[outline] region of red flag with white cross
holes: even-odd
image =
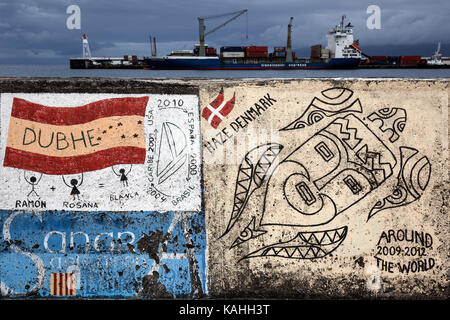
[[[207,120],[210,125],[216,130],[221,121],[225,119],[234,107],[235,103],[235,92],[232,97],[229,101],[224,101],[224,94],[223,87],[215,100],[214,100],[203,109],[202,113],[202,117]]]

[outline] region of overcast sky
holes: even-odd
[[[305,48],[318,43],[326,44],[325,35],[329,28],[339,23],[341,15],[345,14],[354,26],[355,39],[359,39],[362,48],[373,46],[416,45],[435,43],[450,43],[449,0],[318,0],[313,1],[291,0],[252,0],[248,1],[234,0],[124,0],[118,1],[94,0],[0,0],[0,63],[48,63],[52,61],[60,63],[82,54],[81,35],[87,32],[93,56],[122,56],[126,54],[150,55],[148,40],[149,35],[157,36],[158,53],[166,53],[176,49],[192,49],[193,44],[198,42],[198,26],[197,17],[231,12],[248,8],[248,16],[243,15],[220,30],[207,37],[206,41],[210,46],[237,45],[254,45],[285,46],[287,27],[290,15],[294,17],[293,48]],[[69,5],[78,5],[81,9],[81,30],[68,30],[66,26],[67,15],[66,10]],[[381,30],[369,30],[365,22],[369,16],[366,12],[368,5],[378,5],[381,10]],[[206,20],[207,31],[227,19],[223,19]],[[246,37],[248,20],[248,40]]]

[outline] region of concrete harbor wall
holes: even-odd
[[[448,216],[448,129],[449,81],[440,79],[421,80],[409,79],[189,79],[185,80],[89,79],[0,79],[0,225],[0,289],[3,297],[74,298],[271,298],[448,298],[449,221]]]

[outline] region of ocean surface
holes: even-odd
[[[82,70],[70,69],[68,64],[58,65],[10,65],[0,64],[0,77],[56,77],[60,78],[77,77],[100,77],[123,78],[419,78],[423,79],[438,78],[450,78],[450,69],[365,69],[343,70],[226,70],[220,71],[204,70],[178,70],[174,71],[170,70],[123,70],[118,69],[102,70],[90,69]]]

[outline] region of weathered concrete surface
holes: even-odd
[[[299,80],[238,80],[234,79],[162,80],[78,79],[1,79],[0,93],[87,93],[154,95],[198,95],[202,134],[202,187],[204,199],[201,212],[99,212],[23,210],[1,210],[0,223],[11,227],[2,237],[0,278],[2,293],[11,296],[30,293],[51,297],[50,273],[69,272],[56,263],[59,258],[71,260],[81,255],[81,271],[92,279],[102,278],[98,285],[88,284],[74,296],[81,297],[196,298],[200,297],[223,298],[365,298],[448,298],[448,254],[449,250],[448,189],[448,115],[449,93],[448,80],[333,80],[321,79]],[[78,234],[75,253],[70,248],[70,235],[79,231],[85,232],[92,242],[87,252],[83,236]],[[114,256],[120,266],[104,267]],[[57,252],[63,250],[62,233],[66,238],[66,252]],[[100,268],[89,262],[99,258]],[[35,255],[43,261],[42,270]],[[26,273],[25,281],[16,275]],[[132,259],[132,271],[126,264]],[[42,289],[34,287],[42,281]],[[100,234],[96,248],[93,243]]]
[[[319,80],[275,81],[202,84],[200,88],[200,101],[202,109],[215,98],[223,86],[225,99],[230,99],[235,94],[235,108],[215,129],[202,118],[206,218],[208,241],[209,293],[213,297],[363,298],[448,297],[448,254],[449,250],[448,189],[448,81],[382,80]],[[326,229],[331,238],[323,234]]]

